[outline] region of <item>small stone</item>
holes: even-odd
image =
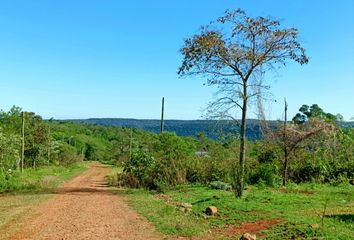
[[[192,211],[192,209],[190,208],[178,207],[179,210],[184,213],[188,213]]]
[[[176,208],[178,208],[181,212],[185,213],[188,213],[192,211],[192,204],[188,203],[177,203],[175,204]]]
[[[214,216],[218,213],[218,209],[214,206],[210,206],[206,208],[205,213],[210,216]]]
[[[175,227],[175,229],[179,231],[182,230],[182,225],[178,224],[176,224]]]
[[[318,229],[320,227],[319,224],[310,224],[310,227],[313,229]]]
[[[242,235],[240,239],[241,240],[256,240],[256,235],[248,234],[250,233],[246,233]]]
[[[187,208],[187,209],[190,208],[191,209],[192,208],[192,204],[188,203],[178,203],[177,205],[178,207]]]

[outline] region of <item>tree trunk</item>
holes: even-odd
[[[245,83],[244,85],[244,93],[242,109],[242,115],[241,124],[240,135],[241,133],[240,139],[239,166],[237,179],[236,194],[237,197],[241,197],[243,193],[244,187],[244,172],[245,164],[246,144],[246,127],[247,107],[247,88]]]

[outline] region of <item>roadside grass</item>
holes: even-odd
[[[201,216],[203,215],[193,214],[185,214],[178,210],[173,206],[167,203],[162,199],[157,198],[156,196],[144,190],[135,189],[131,189],[126,191],[126,196],[128,196],[129,204],[141,214],[154,224],[158,231],[164,234],[168,235],[185,236],[189,236],[200,235],[206,232],[209,228],[208,221]]]
[[[257,239],[352,239],[354,235],[354,186],[348,185],[332,186],[328,185],[306,184],[300,185],[290,184],[285,188],[273,188],[250,186],[241,199],[236,199],[231,191],[213,190],[201,185],[186,185],[180,186],[173,190],[168,190],[163,196],[143,190],[137,190],[131,189],[126,191],[126,195],[131,206],[153,223],[159,231],[166,235],[179,236],[199,236],[203,238],[232,238],[247,231],[242,227],[244,223],[253,223],[245,225],[251,227],[250,231],[257,234]],[[173,202],[192,203],[192,211],[188,213],[183,213],[170,203]],[[218,210],[218,215],[214,217],[208,217],[202,212],[210,205],[216,206]],[[274,219],[274,224],[264,227],[251,229],[258,223],[263,222]]]
[[[17,193],[43,191],[49,189],[56,188],[59,184],[68,179],[76,175],[81,172],[87,168],[87,163],[77,163],[67,167],[61,166],[56,166],[42,167],[35,169],[25,169],[22,173],[19,171],[15,171],[7,174],[0,182],[0,193]]]
[[[119,184],[119,180],[118,178],[121,173],[122,173],[123,169],[121,166],[118,166],[106,165],[109,166],[109,172],[106,177],[107,184],[110,186],[118,186]]]
[[[26,169],[22,174],[16,172],[7,180],[11,180],[5,184],[1,182],[0,194],[0,230],[1,234],[4,238],[16,230],[20,222],[32,216],[30,211],[31,207],[50,197],[52,190],[65,181],[79,174],[87,168],[87,163],[81,163],[67,167],[55,166],[43,167],[36,169]],[[7,187],[5,190],[4,186]]]

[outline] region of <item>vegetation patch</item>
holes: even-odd
[[[73,176],[74,176],[86,169],[86,164],[80,163],[82,164],[74,164],[69,167],[59,166],[42,167],[35,169],[26,169],[21,173],[17,171],[16,172],[8,173],[0,182],[0,193],[10,193],[33,192],[41,192],[50,190],[57,187],[59,184]]]
[[[209,227],[208,222],[202,215],[188,214],[184,213],[176,208],[175,206],[169,204],[162,199],[157,198],[152,194],[146,191],[142,190],[129,190],[125,193],[128,198],[129,202],[132,207],[154,224],[158,231],[162,233],[167,235],[184,236],[196,236],[206,233]]]
[[[259,239],[295,239],[299,238],[350,239],[353,233],[353,225],[354,187],[350,185],[333,186],[329,185],[321,185],[314,187],[308,184],[296,185],[297,191],[289,191],[295,187],[293,183],[288,191],[277,191],[273,188],[249,186],[243,198],[235,199],[233,192],[212,189],[203,185],[183,185],[167,191],[163,194],[159,194],[145,190],[127,190],[126,195],[131,206],[153,223],[159,231],[167,235],[178,236],[195,236],[204,239],[239,237],[244,233],[256,234]],[[180,211],[173,203],[191,203],[191,211],[186,212]],[[207,216],[204,212],[208,206],[215,206],[218,210],[218,214],[214,216]],[[312,187],[315,194],[302,194]]]

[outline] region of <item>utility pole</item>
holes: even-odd
[[[22,112],[22,141],[21,158],[21,172],[23,172],[24,164],[24,159],[25,143],[25,114],[23,110]]]
[[[51,151],[51,144],[52,146],[51,137],[51,132],[50,123],[49,121],[48,134],[48,147],[47,151],[48,149],[47,156],[47,163],[48,167],[50,165]]]
[[[164,109],[165,99],[163,96],[162,101],[162,105],[161,120],[161,126],[160,133],[162,134],[164,130]]]
[[[133,128],[131,128],[130,139],[129,154],[129,160],[133,159],[132,158],[132,149],[133,135]]]
[[[284,144],[284,149],[283,147],[284,153],[284,161],[283,178],[283,186],[287,185],[286,184],[287,178],[288,158],[288,149],[287,132],[287,115],[288,105],[285,97],[284,101],[285,105],[284,112],[285,112],[284,127],[283,131],[284,131],[283,135],[284,139],[283,138]]]

